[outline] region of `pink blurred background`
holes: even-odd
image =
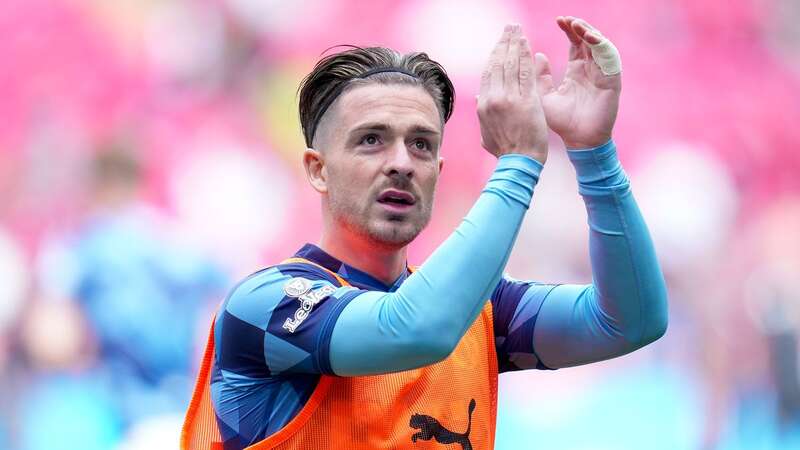
[[[419,263],[446,237],[475,200],[493,166],[492,158],[480,148],[474,97],[483,63],[505,22],[520,22],[537,51],[547,53],[558,77],[566,63],[567,41],[554,22],[557,14],[584,17],[615,42],[623,58],[624,88],[614,139],[656,243],[670,291],[671,322],[667,336],[645,349],[614,361],[552,372],[521,372],[502,376],[496,448],[621,449],[800,449],[800,385],[797,342],[800,325],[800,3],[795,0],[536,1],[174,0],[5,0],[0,3],[0,359],[0,449],[175,449],[210,313],[237,279],[289,255],[306,242],[316,242],[320,229],[318,198],[305,181],[300,161],[303,144],[296,111],[296,86],[327,48],[337,44],[384,45],[403,51],[425,51],[446,67],[458,91],[455,112],[446,129],[443,153],[446,160],[431,225],[411,248],[411,262]],[[589,283],[586,215],[560,141],[554,139],[546,168],[507,271],[514,277],[561,283]]]

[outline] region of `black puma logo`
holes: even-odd
[[[411,439],[414,444],[418,439],[427,440],[434,438],[439,443],[444,444],[459,443],[463,450],[472,450],[472,446],[469,438],[471,427],[472,414],[476,406],[475,400],[471,399],[468,409],[468,426],[466,432],[462,434],[450,431],[440,424],[438,420],[430,416],[421,414],[412,414],[409,425],[413,428],[420,429],[420,431],[412,435]]]

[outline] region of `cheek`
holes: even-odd
[[[429,199],[433,197],[437,183],[438,179],[438,171],[435,171],[428,174],[428,176],[421,180],[421,186],[424,191],[426,195]]]
[[[360,203],[367,196],[371,193],[371,179],[366,176],[366,170],[356,165],[351,165],[346,168],[338,168],[331,171],[332,176],[329,180],[329,186],[336,191],[331,193],[336,197],[349,203]]]

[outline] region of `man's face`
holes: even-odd
[[[422,87],[398,84],[369,84],[354,87],[342,94],[326,113],[314,143],[324,162],[322,170],[327,198],[326,204],[332,219],[349,230],[370,240],[372,244],[392,248],[400,248],[411,242],[427,224],[430,218],[435,187],[442,164],[439,152],[442,135],[441,119],[433,98]]]

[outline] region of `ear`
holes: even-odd
[[[308,181],[315,190],[320,193],[327,193],[327,172],[323,155],[318,151],[312,148],[308,148],[304,151],[303,158],[303,163],[306,173]]]
[[[442,171],[444,166],[444,161],[445,161],[443,157],[439,157],[439,173],[440,175]]]

